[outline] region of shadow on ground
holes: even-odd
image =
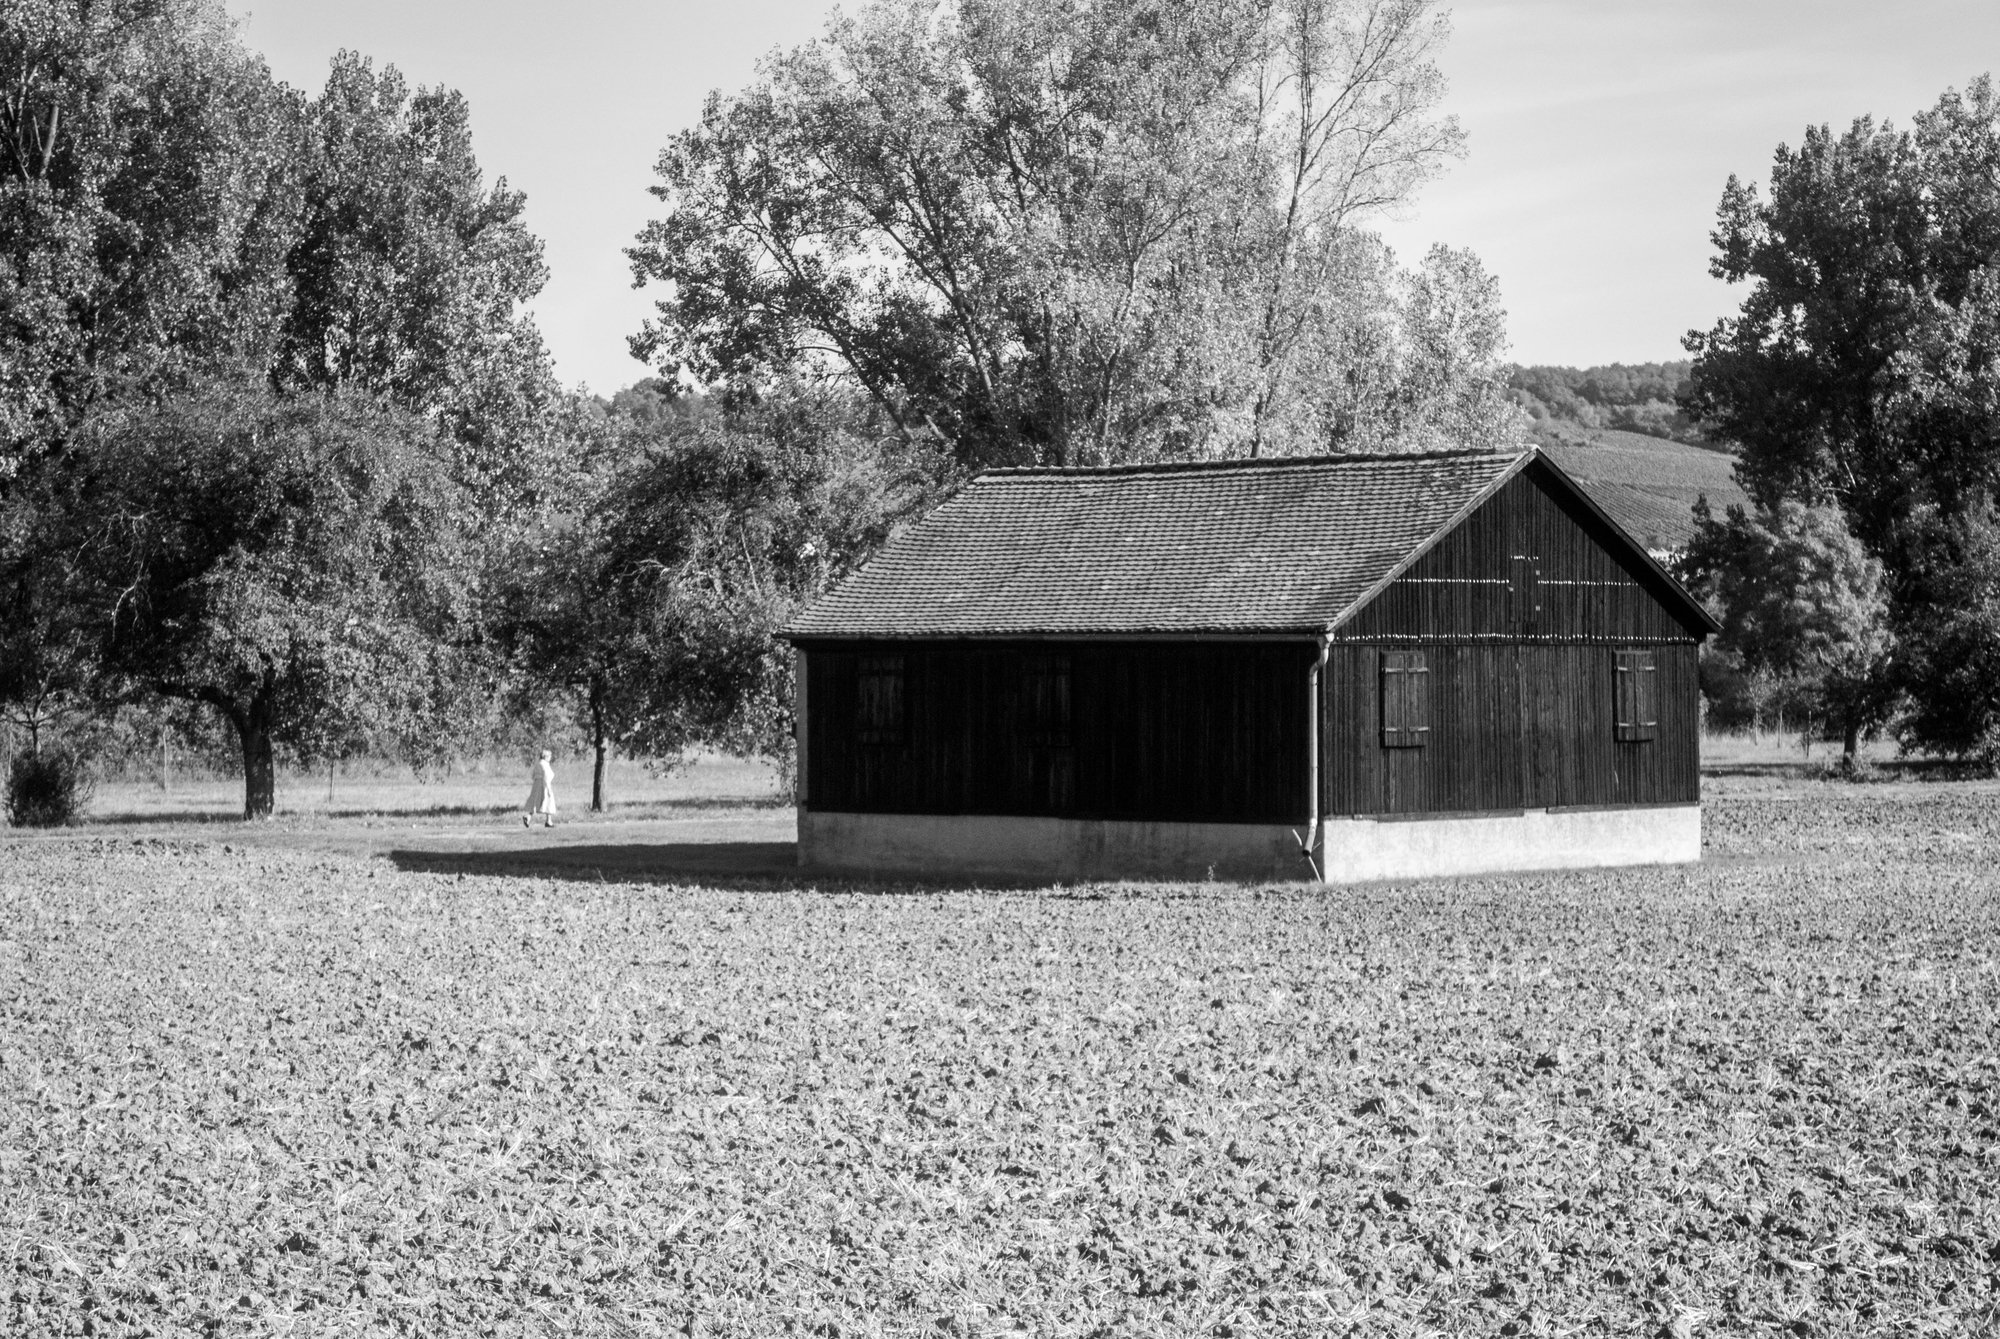
[[[1990,779],[1992,772],[1981,764],[1942,758],[1863,759],[1858,768],[1851,771],[1844,767],[1837,745],[1817,752],[1810,760],[1783,761],[1757,760],[1704,762],[1700,771],[1704,780],[1751,778],[1789,781],[1875,783],[1908,782],[1952,783]]]
[[[96,827],[131,827],[164,826],[181,824],[200,825],[231,823],[241,825],[247,823],[239,806],[232,810],[201,811],[193,810],[150,813],[123,812],[112,814],[92,814],[72,826],[79,828]]]
[[[868,879],[851,876],[802,873],[798,867],[796,842],[709,841],[699,842],[553,845],[527,849],[470,851],[400,848],[380,852],[404,872],[547,878],[585,882],[626,882],[697,883],[709,887],[746,890],[799,889],[842,890],[881,896],[928,896],[947,889],[1017,890],[1047,887],[1044,880],[925,878]],[[1113,893],[1079,887],[1073,895],[1089,900],[1102,900]]]
[[[675,817],[680,815],[732,812],[777,812],[789,810],[790,802],[780,797],[691,797],[613,803],[602,811],[580,810],[584,821],[599,822]],[[406,807],[355,807],[326,810],[285,808],[275,813],[273,821],[405,820],[519,815],[519,804],[442,804]],[[119,827],[188,824],[245,823],[241,807],[214,811],[165,809],[152,812],[124,811],[89,815],[80,825]]]
[[[399,869],[412,872],[482,875],[533,875],[594,881],[607,877],[702,880],[796,878],[798,873],[796,842],[715,841],[666,843],[573,844],[487,851],[447,851],[394,848],[385,854]]]

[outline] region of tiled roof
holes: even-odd
[[[792,639],[1186,633],[1319,633],[1334,625],[1358,600],[1534,456],[1528,452],[1323,457],[1087,469],[1013,469],[984,472],[803,612],[784,632]]]

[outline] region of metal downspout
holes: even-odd
[[[1329,661],[1331,636],[1323,636],[1320,640],[1316,657],[1308,671],[1308,737],[1310,753],[1308,771],[1309,790],[1308,805],[1308,824],[1305,836],[1294,832],[1302,857],[1307,863],[1315,882],[1325,882],[1319,862],[1319,854],[1322,842],[1320,804],[1323,719],[1321,686],[1325,667]]]

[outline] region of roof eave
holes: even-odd
[[[878,642],[971,642],[996,644],[1014,642],[1148,642],[1165,643],[1218,642],[1317,643],[1325,637],[1325,630],[1315,625],[1283,628],[1152,630],[1006,630],[973,632],[936,630],[886,632],[878,630],[808,631],[785,629],[776,634],[777,639],[801,647],[841,643]]]

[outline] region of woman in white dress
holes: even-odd
[[[550,750],[543,750],[530,770],[531,786],[522,820],[524,827],[531,826],[532,816],[538,813],[543,816],[547,827],[553,827],[557,808],[554,792],[554,779]]]

